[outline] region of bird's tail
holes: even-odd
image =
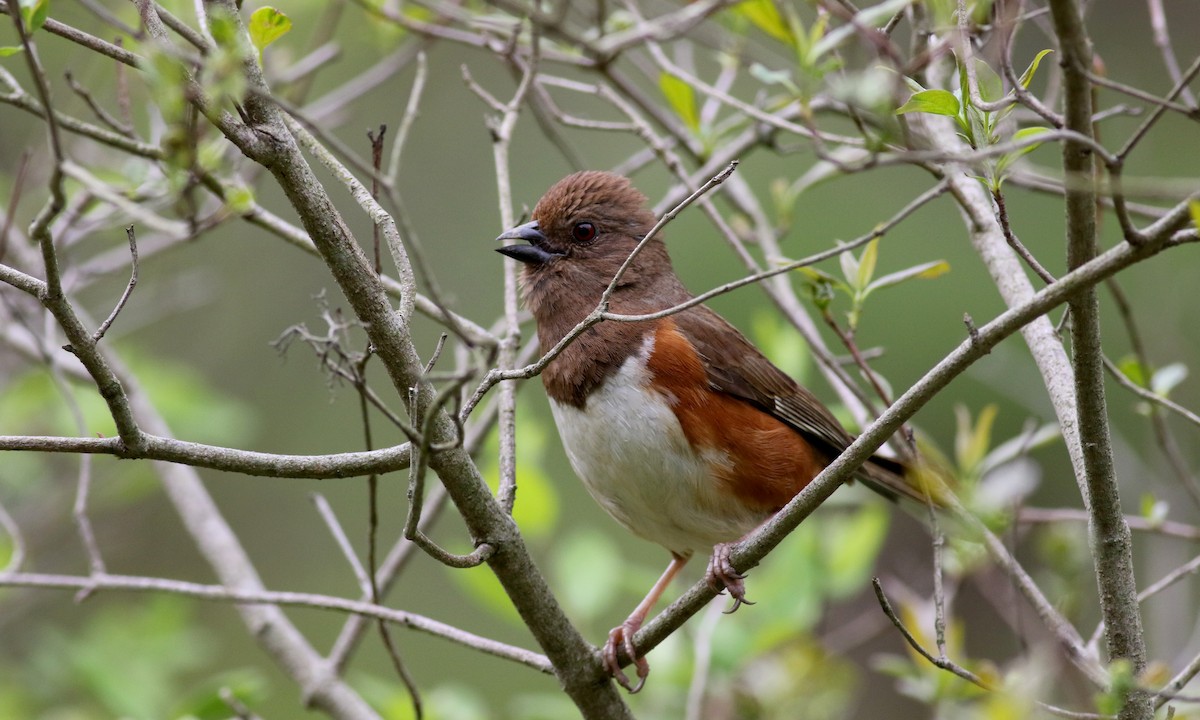
[[[948,508],[951,491],[946,479],[950,474],[923,458],[913,461],[902,461],[874,454],[860,469],[856,476],[867,487],[890,500],[897,502],[902,498],[924,505],[932,504],[936,508]]]

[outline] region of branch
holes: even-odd
[[[552,673],[553,669],[546,657],[530,651],[485,638],[418,614],[392,609],[366,602],[318,594],[282,591],[231,589],[224,585],[210,585],[153,577],[101,574],[85,577],[32,573],[0,572],[0,586],[81,590],[92,592],[107,590],[165,593],[213,601],[235,603],[239,605],[265,605],[277,610],[281,606],[305,607],[349,613],[381,620],[446,639],[469,648],[519,663],[544,673]]]
[[[225,133],[249,157],[268,169],[282,188],[340,288],[365,329],[399,398],[408,398],[410,389],[415,387],[420,407],[435,407],[436,390],[423,376],[423,365],[412,342],[408,325],[392,310],[384,288],[345,221],[292,140],[287,120],[276,105],[261,99],[268,89],[252,56],[246,59],[247,79],[254,92],[248,94],[246,111],[256,124],[255,137],[265,141],[248,142],[241,132]],[[459,431],[457,423],[443,409],[431,417],[430,446],[445,448],[429,457],[430,468],[437,472],[476,543],[497,548],[487,561],[527,626],[550,659],[565,690],[586,717],[629,718],[629,711],[611,683],[595,683],[600,673],[600,658],[572,625],[555,600],[545,580],[533,562],[512,520],[496,502],[472,460],[456,441]],[[236,12],[230,12],[240,35],[246,33]]]
[[[1200,527],[1193,525],[1167,520],[1157,521],[1138,516],[1127,516],[1126,521],[1132,530],[1189,540],[1200,541]],[[1088,512],[1081,509],[1069,508],[1021,508],[1014,521],[1021,524],[1052,524],[1064,522],[1088,522]]]
[[[134,226],[130,225],[126,228],[126,232],[131,256],[131,276],[122,294],[113,310],[92,335],[93,341],[98,342],[105,334],[129,299],[137,282],[138,274],[138,253]]]
[[[284,455],[241,450],[180,440],[140,431],[137,445],[132,447],[119,438],[32,436],[0,436],[0,451],[31,451],[35,452],[107,454],[124,459],[139,459],[163,461],[248,475],[266,477],[326,479],[362,476],[396,471],[408,468],[410,449],[408,443],[380,450],[323,455]]]
[[[1124,519],[1113,460],[1105,393],[1098,296],[1093,286],[1074,294],[1069,303],[1079,438],[1083,448],[1084,479],[1091,499],[1089,531],[1109,658],[1129,660],[1135,676],[1143,672],[1146,665],[1146,652],[1133,565],[1131,532]],[[1083,135],[1092,134],[1092,87],[1086,76],[1092,62],[1091,46],[1076,3],[1068,0],[1051,0],[1049,4],[1060,46],[1065,85],[1065,125]],[[1066,198],[1068,269],[1073,270],[1093,260],[1097,255],[1095,191],[1089,187],[1068,187]],[[1063,167],[1066,177],[1084,178],[1093,176],[1093,156],[1088,147],[1068,140],[1063,146]],[[1142,690],[1130,692],[1119,714],[1122,720],[1153,717],[1152,698]]]

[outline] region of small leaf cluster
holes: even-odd
[[[969,75],[965,62],[958,62],[959,88],[952,92],[942,89],[927,89],[911,77],[904,80],[913,93],[903,105],[895,111],[897,115],[917,112],[950,117],[956,122],[960,136],[975,150],[997,145],[1006,139],[1021,143],[1049,131],[1043,127],[1021,128],[1005,139],[1001,126],[1016,107],[1014,90],[1004,94],[1002,79],[984,62],[975,58],[974,63],[980,98],[984,103],[995,103],[1003,100],[1008,103],[996,111],[984,109],[974,105],[969,88]],[[978,178],[991,192],[998,192],[1013,163],[1039,146],[1039,142],[1031,142],[1012,151],[1002,154],[988,162],[986,175]],[[1020,87],[1027,89],[1032,81],[1042,59],[1053,50],[1046,49],[1039,52],[1019,78]]]
[[[884,73],[872,69],[860,74],[839,72],[844,67],[837,51],[865,27],[879,27],[913,0],[889,0],[857,12],[852,21],[830,29],[830,15],[819,8],[814,19],[806,23],[792,5],[765,0],[745,0],[732,7],[726,17],[740,43],[748,44],[755,41],[748,35],[756,30],[787,46],[794,60],[794,66],[787,68],[770,68],[759,62],[750,62],[749,74],[765,86],[782,91],[762,101],[764,108],[772,112],[798,101],[805,116],[809,116],[809,100],[822,90],[828,81],[838,84],[839,96],[862,96],[880,99],[888,95],[889,81],[879,79]],[[666,72],[660,74],[659,87],[670,108],[700,143],[702,156],[709,156],[722,139],[745,128],[751,120],[742,113],[734,113],[721,120],[706,119],[700,111],[695,89],[683,79]],[[720,61],[730,67],[739,65],[738,48],[734,47],[720,56]],[[872,103],[891,110],[890,100]],[[871,145],[879,144],[878,138],[867,138]]]
[[[877,290],[897,285],[914,278],[927,279],[935,278],[949,271],[950,265],[944,260],[927,262],[876,278],[875,274],[879,250],[879,237],[869,242],[859,258],[848,251],[839,255],[842,278],[812,267],[803,267],[798,270],[806,277],[810,297],[816,306],[826,317],[830,317],[830,307],[838,292],[845,294],[851,300],[851,307],[847,314],[850,332],[857,329],[867,298]]]
[[[1135,356],[1127,356],[1118,363],[1118,370],[1132,382],[1162,398],[1168,398],[1171,392],[1187,378],[1189,373],[1187,366],[1182,363],[1172,363],[1160,368],[1152,368],[1145,365]],[[1137,411],[1144,415],[1150,415],[1152,408],[1148,402],[1139,402],[1136,406]]]
[[[842,68],[843,64],[836,51],[865,27],[879,27],[913,0],[889,0],[858,11],[851,21],[829,30],[829,14],[821,10],[810,26],[806,26],[791,4],[776,4],[770,0],[748,0],[734,6],[734,12],[760,30],[791,48],[796,59],[795,74],[788,70],[771,70],[757,63],[750,67],[750,73],[766,85],[777,85],[785,89],[793,98],[805,103],[820,87],[829,74]]]

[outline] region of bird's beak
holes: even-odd
[[[532,221],[510,229],[499,236],[496,241],[513,240],[521,240],[530,244],[507,245],[496,250],[502,254],[526,264],[533,265],[542,265],[562,254],[549,252],[541,247],[547,240],[546,236],[541,232],[537,221]]]

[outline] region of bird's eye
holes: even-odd
[[[597,233],[595,226],[589,222],[582,222],[575,225],[572,230],[572,235],[575,241],[582,243],[588,243],[596,239]]]

